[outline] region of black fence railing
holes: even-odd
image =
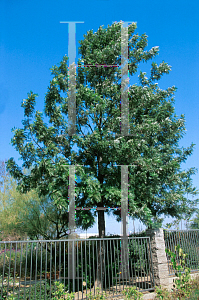
[[[190,268],[191,272],[199,271],[199,230],[164,230],[165,247],[169,249],[173,252],[175,252],[175,247],[179,244],[182,249],[184,254],[188,254],[185,260],[185,267],[186,267]],[[167,253],[167,255],[169,272],[169,275],[174,275],[175,273],[174,268],[173,270],[171,260]],[[178,264],[180,262],[180,258],[177,254],[176,259]]]
[[[150,290],[154,290],[154,281],[152,259],[150,241],[149,237],[128,237],[126,253],[126,259],[120,255],[124,247],[122,238],[107,238],[101,239],[96,238],[84,240],[79,239],[73,240],[50,240],[20,241],[10,242],[4,241],[0,242],[0,261],[1,299],[7,299],[4,297],[13,294],[17,295],[19,299],[51,299],[52,294],[55,290],[54,282],[58,281],[64,284],[64,292],[75,292],[77,299],[83,299],[91,291],[95,296],[96,292],[97,283],[101,282],[101,288],[107,293],[114,296],[121,295],[121,291],[126,287],[134,286],[141,291]],[[126,272],[124,277],[124,265]]]

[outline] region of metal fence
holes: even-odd
[[[187,254],[187,256],[185,260],[185,266],[189,268],[190,268],[191,272],[194,272],[199,271],[199,230],[164,230],[165,247],[169,249],[173,252],[175,252],[175,247],[179,244],[182,249],[183,249],[183,253]],[[173,269],[170,257],[167,254],[169,273],[169,275],[175,275],[174,269]],[[176,259],[178,264],[179,264],[180,258],[177,254]]]
[[[64,292],[75,292],[75,299],[86,299],[89,292],[96,294],[96,280],[101,280],[102,284],[101,289],[110,295],[115,297],[121,295],[121,291],[126,287],[134,286],[141,291],[154,289],[154,281],[150,241],[149,237],[128,237],[128,243],[127,276],[123,276],[123,269],[124,263],[121,258],[122,242],[122,238],[110,238],[97,239],[56,240],[40,240],[30,241],[0,242],[0,279],[2,284],[1,291],[1,297],[15,293],[19,299],[51,299],[52,294],[55,290],[54,282],[58,281],[64,284]],[[73,264],[75,276],[71,277],[71,263]]]

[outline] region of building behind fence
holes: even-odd
[[[142,237],[128,237],[128,252],[123,251],[122,237],[115,238],[109,237],[101,239],[98,238],[70,240],[36,241],[18,241],[12,242],[4,241],[0,242],[0,273],[1,287],[0,291],[1,297],[15,293],[22,296],[17,299],[27,299],[23,296],[29,296],[29,299],[51,299],[55,280],[64,284],[64,291],[76,292],[76,299],[83,299],[91,291],[96,295],[96,288],[101,281],[100,289],[115,296],[120,295],[122,290],[126,287],[134,286],[141,291],[153,291],[155,286],[171,287],[173,279],[174,271],[171,266],[170,259],[166,253],[164,248],[168,248],[173,251],[178,243],[187,255],[187,266],[190,267],[192,272],[198,271],[199,261],[199,230],[177,231],[159,229],[157,230],[147,230]],[[17,288],[13,289],[17,282]],[[126,255],[121,255],[122,251]]]

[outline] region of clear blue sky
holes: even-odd
[[[155,60],[158,64],[163,60],[173,67],[169,75],[165,75],[159,84],[162,89],[174,85],[178,88],[175,98],[175,112],[178,116],[185,114],[187,133],[178,145],[188,147],[192,142],[196,144],[193,155],[182,165],[183,169],[194,167],[199,168],[199,139],[198,135],[199,123],[199,103],[198,99],[199,65],[198,55],[199,43],[198,19],[199,11],[199,4],[197,0],[187,1],[148,1],[144,0],[140,1],[96,0],[75,1],[59,0],[53,1],[1,0],[0,5],[0,147],[0,159],[2,160],[14,157],[20,165],[19,156],[10,143],[12,135],[11,128],[16,127],[22,127],[23,111],[21,107],[21,102],[30,90],[38,94],[36,109],[43,111],[44,105],[44,98],[49,82],[52,78],[49,68],[60,62],[63,56],[68,54],[68,24],[60,24],[61,21],[80,21],[85,23],[76,25],[76,42],[77,64],[79,41],[83,39],[83,34],[92,29],[95,33],[101,24],[106,27],[116,21],[128,21],[137,22],[137,32],[141,34],[146,33],[148,37],[148,49],[154,46],[159,46],[160,54]],[[114,218],[106,219],[106,232],[120,234],[120,225]],[[199,173],[193,179],[193,184],[198,188]],[[87,232],[97,232],[97,224]],[[129,231],[133,230],[131,221],[129,225]],[[143,66],[142,71],[150,69]],[[137,230],[140,223],[135,222]]]

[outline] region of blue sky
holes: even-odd
[[[175,85],[178,89],[175,96],[175,112],[178,116],[185,114],[187,133],[178,145],[188,147],[192,142],[196,144],[193,155],[189,157],[186,163],[181,165],[183,170],[192,167],[199,168],[199,142],[198,134],[199,122],[199,103],[198,98],[199,94],[197,86],[199,81],[198,69],[199,65],[198,55],[199,43],[198,21],[199,5],[197,0],[187,1],[147,1],[89,0],[83,1],[51,0],[45,1],[1,0],[0,5],[0,146],[0,159],[2,160],[14,157],[20,165],[19,156],[10,143],[12,136],[11,128],[15,127],[20,128],[23,117],[23,110],[21,106],[21,102],[31,90],[38,94],[36,109],[43,111],[45,93],[52,77],[49,69],[54,65],[59,63],[64,55],[68,55],[68,25],[59,23],[63,21],[84,22],[76,25],[76,62],[77,64],[79,41],[83,39],[83,34],[92,29],[95,33],[101,24],[106,27],[116,21],[128,21],[137,22],[137,31],[140,35],[144,33],[148,35],[148,49],[154,46],[159,46],[160,50],[159,55],[153,60],[159,64],[163,60],[173,67],[169,75],[165,75],[159,84],[162,89]],[[113,218],[106,218],[106,232],[120,234],[120,224]],[[193,177],[193,185],[198,188],[199,173]],[[97,232],[97,224],[87,232]],[[143,65],[142,71],[149,70],[149,66]],[[129,231],[133,229],[131,220],[129,226]],[[135,222],[137,230],[140,226],[138,222]]]

